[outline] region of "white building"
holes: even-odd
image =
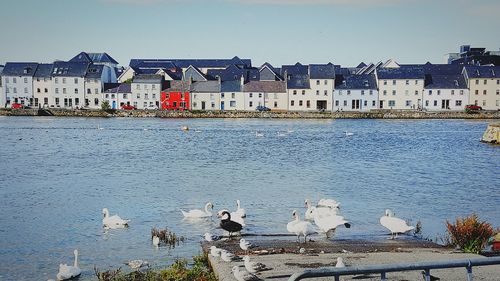
[[[0,108],[1,108],[5,106],[5,102],[6,100],[5,95],[3,90],[3,86],[1,76],[2,78],[2,73],[4,66],[5,65],[0,65]]]
[[[33,107],[42,107],[47,108],[54,105],[55,103],[53,95],[52,78],[53,64],[39,64],[33,78],[34,102]]]
[[[85,62],[64,62],[58,61],[54,63],[52,73],[52,87],[54,90],[53,94],[54,106],[58,108],[79,108],[85,106],[85,78],[89,64]]]
[[[424,71],[422,66],[402,65],[396,65],[384,68],[382,67],[377,69],[375,73],[377,78],[379,94],[379,109],[412,110],[422,108],[423,104],[422,102],[423,96],[425,76]]]
[[[283,81],[251,81],[243,85],[243,90],[245,98],[245,110],[250,111],[255,111],[258,106],[263,106],[268,108],[274,111],[286,111],[288,106],[288,94],[286,90],[286,83]]]
[[[339,76],[341,80],[336,81],[336,87],[334,95],[334,104],[333,111],[367,111],[378,108],[378,97],[377,82],[374,74],[362,74],[360,75],[347,75]]]
[[[469,96],[469,103],[481,106],[485,110],[500,110],[500,66],[466,66],[463,71],[468,87],[470,91]]]
[[[109,104],[112,109],[121,109],[125,105],[133,105],[131,86],[131,83],[121,83],[116,87],[106,90],[103,95],[103,101],[106,100]]]
[[[116,80],[114,80],[112,72],[114,72],[113,69],[106,65],[99,65],[91,64],[88,68],[85,77],[85,106],[90,108],[97,109],[101,108],[101,100],[103,97],[104,87],[106,83],[116,83]]]
[[[245,111],[245,96],[242,87],[243,79],[239,79],[241,80],[225,81],[221,82],[221,92],[220,97],[221,95],[221,110],[232,111]]]
[[[221,83],[217,80],[215,81],[204,81],[192,82],[190,92],[191,94],[191,110],[221,110]],[[225,110],[227,107],[226,107],[225,99],[223,104]]]
[[[33,96],[33,76],[38,66],[38,63],[12,62],[8,62],[5,66],[2,72],[2,85],[3,95],[5,98],[5,104],[1,106],[10,107],[14,103],[19,103],[30,107],[34,103]]]
[[[424,109],[431,111],[447,111],[451,110],[456,111],[463,111],[465,106],[469,103],[469,91],[463,75],[460,74],[456,75],[446,75],[434,74],[432,75],[428,75],[428,82],[425,88],[423,97],[424,105]]]
[[[131,87],[132,94],[132,98],[133,106],[139,109],[159,109],[161,92],[165,85],[165,81],[163,76],[154,74],[153,75],[147,74],[139,74],[134,77]]]

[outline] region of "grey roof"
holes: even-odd
[[[163,76],[155,74],[139,74],[135,76],[132,83],[154,83],[161,84]]]
[[[83,62],[68,62],[56,61],[53,68],[52,75],[53,76],[58,77],[56,76],[75,77],[84,77],[86,74],[87,69],[89,65],[89,63]]]
[[[463,65],[451,64],[435,64],[427,63],[422,66],[426,75],[428,74],[432,75],[434,74],[445,75],[454,75],[462,73],[463,69]]]
[[[81,52],[70,60],[68,61],[71,62],[78,62],[99,63],[107,63],[118,64],[118,62],[111,57],[111,56],[104,52],[105,53],[93,53]]]
[[[2,72],[3,77],[4,76],[33,76],[37,68],[38,64],[39,63],[27,62],[7,62]]]
[[[243,92],[253,92],[274,93],[285,93],[286,91],[286,85],[284,81],[251,81],[248,83],[243,85]]]
[[[86,78],[93,78],[97,79],[102,77],[102,73],[104,68],[104,65],[98,65],[90,64],[87,70]]]
[[[223,68],[227,67],[231,65],[237,65],[242,66],[251,67],[251,59],[241,59],[236,56],[231,59],[131,59],[129,65],[135,67],[141,68],[153,65],[165,65],[169,64],[175,66],[183,68],[187,68],[191,65],[200,68]]]
[[[500,66],[467,66],[466,65],[465,70],[469,79],[474,78],[500,78]]]
[[[50,78],[52,73],[53,65],[54,64],[39,64],[36,71],[34,75],[34,77],[45,78]]]
[[[335,77],[335,69],[333,64],[331,63],[327,63],[329,64],[313,64],[309,65],[310,77],[310,79],[334,79]]]
[[[131,93],[131,84],[129,83],[122,83],[115,87],[114,87],[105,91],[105,93]]]
[[[341,75],[337,76],[337,80],[335,82],[336,86],[334,87],[341,90],[344,89],[351,90],[349,89],[358,90],[368,89],[371,90],[377,90],[377,84],[376,79],[374,74],[362,74],[360,75]]]
[[[211,69],[207,71],[207,74],[210,78],[215,79],[219,78],[223,81],[229,81],[240,80],[243,75],[244,81],[254,81],[259,79],[259,70],[256,68],[245,68],[239,67],[235,65],[231,65],[224,69]]]
[[[216,93],[220,92],[220,85],[219,81],[198,81],[200,82],[195,82],[191,84],[191,92],[199,92]]]
[[[241,81],[237,80],[233,80],[235,81],[222,81],[221,86],[221,92],[242,92]]]
[[[377,69],[377,73],[378,79],[424,79],[425,77],[424,71],[422,65],[418,66],[412,65],[406,65],[398,68],[381,68]]]
[[[190,90],[190,81],[176,80],[172,80],[174,81],[169,81],[169,85],[166,90],[167,91],[175,91],[186,92]]]
[[[299,63],[294,64],[296,65],[283,65],[281,69],[282,76],[286,79],[287,83],[287,89],[305,89],[310,87],[309,80],[309,69],[307,65],[303,65]]]
[[[426,75],[425,88],[428,89],[466,89],[467,85],[465,81],[464,76],[460,74],[450,75],[446,75],[434,74],[432,75]]]

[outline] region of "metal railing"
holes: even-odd
[[[436,269],[457,268],[464,267],[467,271],[467,281],[473,281],[472,270],[472,266],[477,266],[500,265],[500,257],[492,257],[490,258],[484,258],[468,259],[414,263],[393,264],[381,265],[357,266],[339,268],[331,267],[316,269],[305,270],[301,272],[294,273],[289,279],[288,281],[293,281],[311,278],[322,277],[335,277],[336,281],[340,280],[340,276],[377,273],[381,275],[381,281],[387,281],[386,273],[391,272],[410,271],[423,270],[426,281],[431,281],[430,269]]]

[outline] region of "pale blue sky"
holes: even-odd
[[[303,63],[324,63],[329,62],[350,66],[357,65],[360,61],[371,62],[393,58],[402,63],[443,63],[445,53],[457,51],[460,44],[469,44],[495,50],[500,49],[500,1],[493,0],[270,0],[75,0],[12,0],[0,2],[0,64],[10,61],[26,61],[51,62],[56,59],[67,60],[81,51],[96,52],[107,52],[123,65],[128,65],[130,58],[230,58],[237,54],[240,58],[251,58],[256,66],[268,61],[274,65],[289,64],[299,61]]]

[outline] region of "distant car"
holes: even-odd
[[[131,105],[125,104],[124,106],[123,104],[121,108],[124,110],[133,110],[137,109],[135,107]]]
[[[263,106],[257,106],[256,109],[258,111],[262,111],[260,112],[265,111],[270,111],[271,109],[267,107]]]
[[[477,105],[466,105],[465,108],[465,110],[473,111],[477,111],[482,110],[482,107]]]
[[[24,107],[24,105],[19,103],[13,103],[11,106],[12,109],[23,109]]]
[[[157,110],[158,108],[158,107],[154,105],[151,105],[145,108],[147,110]]]

